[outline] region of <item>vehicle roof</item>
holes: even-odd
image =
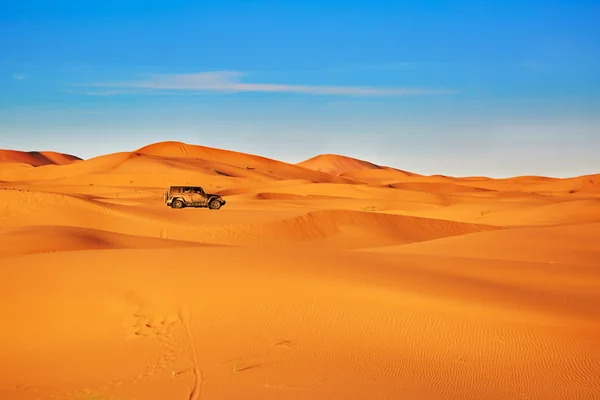
[[[171,185],[170,188],[179,188],[183,187],[188,188],[202,188],[201,186],[195,185]]]

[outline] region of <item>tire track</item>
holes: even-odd
[[[189,400],[199,400],[201,395],[202,385],[203,381],[202,370],[199,363],[198,359],[194,340],[191,328],[191,314],[187,308],[183,307],[180,313],[180,318],[185,327],[189,342],[193,364],[194,386],[189,396]]]

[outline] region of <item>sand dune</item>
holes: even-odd
[[[0,161],[0,315],[5,316],[0,341],[0,400],[168,399],[390,399],[477,400],[482,399],[597,400],[600,396],[600,174],[563,179],[529,176],[510,178],[424,176],[342,156],[324,154],[295,165],[249,154],[165,141],[136,150],[72,162],[43,152],[47,164],[26,153],[2,151]],[[162,192],[174,184],[200,185],[223,196],[228,202],[220,211],[186,208],[177,211],[164,206]]]
[[[340,176],[356,180],[362,182],[387,185],[387,184],[394,183],[408,179],[413,176],[415,176],[415,174],[405,171],[393,169],[366,169],[364,170],[359,170],[342,173]]]
[[[375,249],[376,251],[409,254],[415,254],[434,255],[444,257],[471,258],[539,262],[557,264],[598,266],[600,261],[600,246],[597,246],[597,239],[600,235],[600,223],[590,223],[581,225],[572,225],[540,228],[540,227],[490,231],[450,237],[398,246]]]
[[[436,398],[443,399],[528,397],[538,399],[567,398],[594,399],[598,392],[600,343],[587,317],[597,316],[598,291],[585,294],[577,288],[554,293],[549,282],[529,287],[514,283],[509,285],[457,271],[475,269],[475,263],[449,263],[440,272],[426,266],[439,266],[435,259],[364,256],[327,252],[291,252],[251,250],[183,249],[178,254],[181,258],[204,261],[199,265],[172,263],[172,250],[131,250],[33,255],[4,259],[4,268],[17,271],[0,281],[5,298],[0,310],[11,322],[11,329],[4,332],[4,360],[10,360],[11,369],[3,372],[3,380],[15,386],[3,390],[4,398],[35,398],[32,389],[68,398],[68,394],[96,393],[123,398],[187,398],[201,391],[201,398],[351,398]],[[42,303],[33,299],[29,293],[46,300]]]
[[[473,179],[469,180],[470,185],[481,188],[502,191],[520,191],[532,193],[538,192],[544,192],[573,193],[582,191],[585,192],[590,191],[596,194],[600,189],[600,174],[569,178],[551,178],[545,177],[525,176],[503,179]]]
[[[134,152],[141,154],[183,159],[187,160],[194,158],[207,161],[221,163],[225,163],[235,167],[263,174],[270,174],[281,179],[307,179],[315,182],[340,183],[353,183],[353,179],[347,179],[320,172],[294,165],[281,162],[263,157],[236,152],[200,146],[191,145],[178,142],[161,142],[144,147]]]
[[[207,174],[213,181],[217,178],[242,178],[261,181],[300,179],[321,183],[357,183],[352,179],[340,177],[262,157],[176,142],[165,142],[148,146],[130,153],[116,153],[84,161],[75,168],[49,168],[26,171],[15,169],[0,171],[0,179],[8,181],[59,180],[64,184],[72,183],[81,184],[80,176],[92,173],[101,174],[112,173],[110,180],[125,175],[144,185],[156,183],[161,186],[168,185],[174,174],[183,175],[180,180],[208,180]],[[160,174],[151,177],[154,181],[148,181],[149,173]],[[100,180],[101,184],[109,180]]]
[[[204,245],[197,243],[120,234],[93,229],[62,226],[46,226],[29,226],[0,230],[0,257],[4,257],[25,254],[51,252],[106,249],[143,248],[172,248]]]
[[[417,174],[384,166],[377,165],[370,162],[340,155],[330,154],[322,154],[296,164],[306,168],[339,176],[349,177],[356,180],[366,182],[370,182],[371,177],[376,176],[418,176]]]
[[[416,182],[402,182],[389,184],[387,186],[397,189],[437,193],[458,193],[481,192],[488,192],[493,190],[464,185],[449,183]]]
[[[30,168],[26,169],[20,168],[14,168],[14,166],[0,167],[0,179],[7,181],[34,181],[55,180],[69,178],[97,173],[105,173],[110,171],[127,159],[130,153],[115,153],[109,155],[101,156],[71,164],[63,165],[46,165],[35,168]]]
[[[256,198],[260,200],[320,200],[324,199],[328,200],[332,199],[332,196],[320,195],[311,194],[303,195],[292,194],[282,193],[265,193],[261,192],[256,194]]]
[[[430,240],[438,238],[496,229],[497,227],[423,218],[383,214],[372,212],[364,212],[341,210],[322,210],[308,213],[289,219],[263,226],[264,236],[272,236],[280,240],[291,236],[300,241],[308,239],[323,239],[330,247],[356,248],[376,247],[391,243],[403,244]]]
[[[530,206],[526,205],[519,208],[513,206],[512,210],[499,213],[489,213],[482,216],[481,222],[507,226],[536,225],[559,225],[582,224],[588,222],[600,222],[600,199],[575,200],[570,201],[563,201],[551,202],[547,204]]]
[[[61,165],[70,164],[76,161],[80,161],[81,159],[72,155],[48,151],[39,152],[35,151],[28,152],[9,150],[0,150],[0,163],[17,163],[30,165],[36,167],[46,165]]]
[[[329,154],[322,154],[296,164],[297,165],[310,169],[336,175],[340,175],[343,173],[351,171],[358,171],[368,169],[380,169],[385,168],[367,161],[339,155]]]

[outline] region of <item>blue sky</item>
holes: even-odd
[[[253,153],[294,163],[321,153],[339,153],[425,174],[508,176],[530,174],[569,176],[600,172],[600,4],[596,1],[326,1],[221,1],[93,0],[80,1],[2,0],[0,19],[0,148],[62,151],[86,158],[117,151],[130,151],[156,141],[174,140]]]

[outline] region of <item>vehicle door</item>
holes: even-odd
[[[208,199],[206,194],[203,189],[204,188],[198,188],[199,204],[199,206],[206,207],[208,204]]]
[[[186,187],[187,188],[183,188],[181,196],[187,205],[191,206],[192,204],[193,206],[193,192],[192,188]]]
[[[202,206],[203,198],[201,193],[199,189],[197,188],[192,188],[191,191],[191,197],[192,205],[195,206]]]

